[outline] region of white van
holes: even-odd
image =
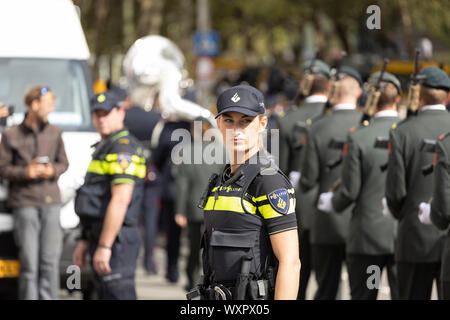
[[[61,226],[66,229],[74,229],[80,222],[75,214],[73,202],[76,188],[81,185],[93,151],[90,146],[101,138],[94,130],[91,123],[89,100],[93,93],[91,75],[88,61],[90,54],[80,21],[77,9],[70,0],[0,0],[0,101],[7,106],[14,106],[14,114],[7,119],[8,126],[22,122],[26,109],[23,99],[25,90],[33,85],[48,86],[55,94],[55,111],[49,115],[49,122],[62,127],[64,144],[69,161],[69,168],[59,179],[63,205],[61,213]],[[2,211],[7,189],[5,180],[0,186],[0,241],[12,230],[13,222],[11,214]],[[17,265],[13,260],[9,260],[1,250],[6,247],[0,243],[0,279],[14,277]]]

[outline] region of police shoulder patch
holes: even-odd
[[[117,161],[122,169],[127,169],[130,165],[132,161],[132,155],[127,153],[119,153],[117,157]]]
[[[289,210],[289,197],[288,190],[283,188],[284,189],[278,189],[268,194],[267,196],[270,204],[275,211],[282,214],[287,214]]]
[[[121,144],[128,144],[130,143],[129,139],[125,138],[122,138],[118,140],[118,143]]]

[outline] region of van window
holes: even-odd
[[[9,58],[0,58],[0,101],[9,106],[14,105],[14,113],[12,117],[13,124],[18,124],[22,122],[26,111],[24,100],[25,91],[30,87],[34,85],[48,86],[55,93],[55,111],[49,115],[49,122],[53,124],[61,127],[66,131],[80,131],[92,130],[89,106],[88,79],[83,66],[84,61],[56,59]]]

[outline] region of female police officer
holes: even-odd
[[[202,241],[204,278],[199,291],[204,299],[297,299],[300,268],[294,191],[288,179],[278,168],[262,145],[262,135],[267,123],[262,93],[253,87],[241,85],[226,90],[218,98],[217,106],[218,113],[216,117],[230,160],[220,175],[213,175],[200,203],[205,215],[205,232]]]

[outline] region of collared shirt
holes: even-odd
[[[327,96],[321,95],[312,95],[305,98],[304,103],[323,103],[327,102]]]
[[[342,104],[337,104],[333,106],[333,110],[335,111],[340,110],[349,110],[356,109],[356,106],[354,104],[350,103],[340,103]]]
[[[263,219],[269,234],[273,234],[297,228],[295,209],[295,196],[294,189],[287,178],[283,177],[281,173],[274,171],[273,174],[259,174],[250,185],[244,197],[243,205],[246,207],[246,211],[242,208],[240,195],[242,190],[242,185],[235,182],[241,179],[236,176],[244,166],[250,166],[256,158],[262,156],[258,152],[233,172],[229,174],[230,166],[226,165],[221,175],[220,185],[213,188],[204,208],[206,214],[213,211],[248,214],[251,214]]]
[[[445,111],[446,109],[446,107],[442,104],[438,104],[434,105],[427,105],[422,107],[421,111],[434,110],[438,110]]]
[[[385,117],[398,117],[398,112],[394,110],[383,110],[374,114],[374,118]]]

